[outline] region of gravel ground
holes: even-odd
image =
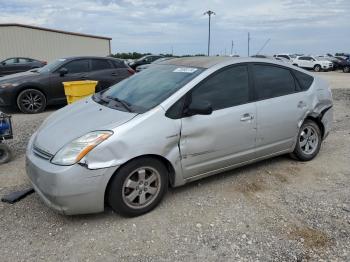
[[[312,161],[304,163],[295,161],[285,156],[275,158],[195,182],[180,188],[170,190],[161,205],[152,212],[141,217],[126,219],[115,214],[109,209],[100,214],[68,217],[57,214],[45,206],[36,194],[31,195],[14,205],[0,203],[0,253],[1,261],[259,261],[349,261],[350,251],[350,74],[332,73],[320,73],[332,83],[335,114],[333,131],[325,141],[318,157]],[[10,144],[14,151],[15,157],[13,161],[0,167],[0,195],[28,186],[28,181],[25,176],[23,155],[28,138],[38,126],[54,109],[38,115],[25,115],[17,113],[13,114],[15,138]]]

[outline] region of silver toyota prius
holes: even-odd
[[[124,216],[136,216],[148,212],[157,206],[166,193],[168,186],[177,187],[195,180],[267,158],[288,153],[301,161],[311,160],[318,154],[321,144],[331,129],[333,112],[331,91],[327,82],[315,75],[297,67],[271,60],[254,58],[208,57],[170,59],[155,65],[101,92],[59,110],[46,119],[37,132],[33,134],[26,151],[26,170],[35,190],[49,207],[67,215],[100,212],[107,206]]]

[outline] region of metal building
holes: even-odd
[[[64,57],[89,55],[92,56],[108,56],[111,52],[111,48],[110,44],[111,38],[99,36],[63,31],[21,24],[0,24],[0,61],[10,57],[27,57],[50,62],[56,59]]]

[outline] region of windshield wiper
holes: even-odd
[[[128,112],[133,112],[133,111],[130,106],[127,102],[116,97],[108,96],[106,98],[117,102],[121,104]]]

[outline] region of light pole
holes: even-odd
[[[205,12],[204,15],[208,15],[209,17],[209,25],[208,40],[208,51],[207,53],[209,57],[210,54],[210,38],[211,22],[211,15],[216,15],[215,12],[214,12],[210,10],[209,10]]]

